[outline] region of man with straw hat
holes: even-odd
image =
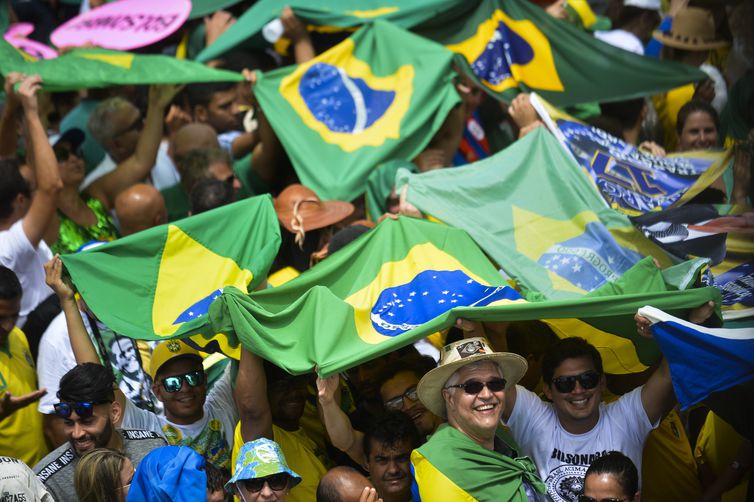
[[[525,457],[519,459],[516,453],[497,433],[504,408],[506,390],[515,385],[526,372],[527,362],[522,356],[505,352],[494,352],[484,337],[466,339],[446,345],[441,352],[440,365],[426,374],[417,386],[418,397],[428,410],[441,417],[447,417],[448,423],[440,426],[427,443],[412,453],[411,462],[415,477],[412,500],[467,500],[472,497],[477,500],[516,501],[545,500],[545,490],[530,459]]]

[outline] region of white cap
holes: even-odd
[[[661,11],[661,4],[660,0],[624,0],[624,7],[629,7],[630,6],[648,10],[654,10]]]

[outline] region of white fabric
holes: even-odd
[[[643,9],[650,10],[661,10],[661,4],[660,0],[624,0],[624,6],[629,7],[631,6]]]
[[[644,47],[640,39],[634,34],[624,30],[616,29],[617,30],[603,31],[594,31],[594,37],[608,44],[639,55],[644,55]]]
[[[719,113],[721,113],[728,100],[727,84],[724,78],[720,72],[715,66],[705,63],[700,66],[700,70],[706,73],[713,82],[715,92],[715,96],[711,103],[712,107]]]
[[[168,154],[168,141],[162,141],[159,148],[155,163],[148,178],[145,182],[154,186],[156,189],[161,190],[174,186],[180,182],[180,177],[176,168],[172,160]],[[84,190],[95,181],[105,175],[115,170],[117,165],[110,155],[107,153],[98,166],[86,176],[84,180],[79,187],[80,192]]]
[[[32,311],[45,299],[54,292],[45,284],[44,264],[52,258],[52,254],[46,243],[42,239],[35,249],[23,229],[23,218],[12,225],[8,230],[0,231],[0,264],[9,268],[18,276],[22,289],[22,293],[20,314],[17,324],[20,328],[25,324],[28,314]]]
[[[61,313],[53,319],[40,340],[37,364],[37,374],[39,388],[46,388],[48,393],[39,400],[38,411],[44,414],[51,414],[54,410],[53,405],[59,401],[56,394],[59,388],[59,383],[62,376],[76,365],[75,359],[68,334],[64,313]]]
[[[651,424],[641,403],[641,387],[629,392],[613,403],[600,405],[600,416],[597,425],[590,431],[584,434],[571,434],[563,429],[552,404],[544,402],[535,394],[520,386],[516,386],[517,396],[508,425],[523,454],[530,457],[535,462],[539,475],[547,486],[548,493],[554,502],[570,502],[583,486],[583,479],[590,462],[611,450],[620,451],[633,460],[640,474],[643,446],[647,436],[659,423]]]
[[[240,131],[229,131],[218,135],[218,141],[221,148],[225,150],[230,154],[231,158],[234,158],[232,149],[233,141],[243,133]]]

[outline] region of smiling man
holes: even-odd
[[[363,445],[367,468],[378,496],[385,502],[408,502],[411,498],[411,490],[412,479],[410,468],[410,454],[420,443],[419,436],[413,422],[405,413],[398,411],[393,411],[385,414],[373,422],[364,435]]]
[[[411,462],[415,480],[412,490],[414,502],[425,500],[469,500],[544,501],[544,486],[536,475],[533,463],[527,458],[522,458],[496,433],[504,410],[506,392],[514,386],[526,372],[526,360],[518,355],[505,352],[494,352],[485,338],[470,338],[445,346],[441,352],[440,365],[426,374],[420,381],[417,389],[419,398],[429,411],[438,416],[447,417],[448,423],[441,425],[425,444],[412,453]]]

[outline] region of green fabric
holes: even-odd
[[[67,91],[88,88],[106,87],[114,85],[159,84],[175,84],[205,82],[244,81],[243,76],[239,73],[211,68],[195,62],[162,55],[142,55],[128,52],[100,49],[75,49],[55,59],[32,61],[25,60],[18,51],[2,39],[0,43],[0,72],[4,75],[14,71],[30,74],[39,74],[43,80],[43,88],[48,91]]]
[[[418,168],[411,162],[404,160],[393,160],[381,164],[370,173],[367,180],[366,197],[366,203],[367,215],[370,220],[375,221],[381,216],[387,212],[387,200],[395,184],[395,177],[399,168],[404,168],[414,173],[418,172]]]
[[[237,198],[240,199],[260,194],[268,193],[270,190],[269,185],[261,179],[252,167],[252,152],[243,157],[234,161],[232,167],[235,174],[242,186],[237,195]]]
[[[202,317],[211,301],[229,284],[249,291],[263,282],[280,244],[279,225],[270,196],[262,196],[234,203],[169,224],[151,228],[84,252],[63,256],[63,262],[75,285],[96,317],[117,333],[134,338],[153,340],[182,335],[203,324]]]
[[[459,54],[459,66],[479,82],[491,95],[508,103],[519,91],[536,92],[560,107],[579,103],[624,100],[655,94],[691,82],[701,81],[707,77],[700,69],[668,61],[660,61],[631,53],[599,41],[579,27],[550,16],[540,7],[526,0],[481,0],[475,10],[467,15],[438,26],[416,28],[418,33],[446,45]],[[510,45],[510,51],[503,50],[506,43]]]
[[[727,103],[720,116],[721,124],[724,133],[722,138],[729,137],[735,140],[744,140],[748,137],[749,132],[754,126],[754,70],[749,70],[745,75],[739,78],[730,90]]]
[[[160,190],[164,200],[168,214],[168,221],[173,222],[187,217],[188,213],[191,208],[190,198],[188,194],[185,193],[181,184],[176,184],[176,185]]]
[[[442,424],[424,445],[418,448],[419,453],[455,484],[477,500],[514,501],[528,502],[528,498],[522,481],[526,481],[539,493],[546,493],[545,485],[538,477],[536,467],[531,459],[527,457],[513,458],[493,450],[482,447],[464,434],[447,424]]]
[[[260,43],[266,43],[258,36],[265,25],[279,16],[286,5],[290,6],[298,17],[306,23],[319,26],[347,28],[358,26],[378,19],[390,21],[401,27],[408,28],[431,19],[437,15],[463,3],[459,0],[393,0],[388,4],[383,0],[362,0],[355,2],[348,0],[292,0],[282,3],[278,0],[260,0],[249,9],[225,32],[211,45],[198,55],[197,60],[206,61],[213,59],[232,49],[253,36]]]
[[[107,211],[99,199],[87,197],[85,202],[90,209],[94,214],[97,222],[93,225],[85,227],[78,224],[69,218],[59,210],[57,212],[60,223],[58,240],[50,248],[53,253],[60,254],[74,253],[83,245],[93,240],[104,241],[112,241],[118,237],[118,233]]]
[[[423,310],[406,311],[417,316],[406,326],[391,336],[379,334],[371,320],[384,298],[406,286],[416,284],[422,273],[458,270],[482,284],[504,287],[504,280],[466,233],[454,228],[413,218],[400,217],[383,221],[374,229],[298,277],[276,288],[245,294],[233,288],[226,288],[221,297],[210,306],[208,324],[202,332],[206,336],[221,333],[294,374],[307,373],[318,367],[321,376],[329,376],[405,346],[453,324],[458,317],[483,321],[500,320],[567,319],[578,317],[589,323],[598,320],[637,338],[633,316],[638,308],[649,304],[680,315],[686,309],[720,297],[717,288],[704,288],[685,291],[645,290],[639,293],[561,301],[503,303],[482,307],[457,307],[432,317]],[[460,288],[457,282],[448,288],[449,299]]]
[[[212,15],[216,11],[225,9],[239,3],[240,0],[191,0],[192,8],[188,19],[195,19],[201,17]]]
[[[306,64],[279,69],[260,75],[254,93],[290,158],[302,184],[311,188],[323,199],[353,200],[365,191],[367,175],[380,163],[393,158],[411,159],[421,152],[441,126],[449,111],[460,101],[452,82],[451,53],[442,47],[386,22],[377,21],[362,28],[352,36]]]
[[[78,105],[65,115],[60,124],[60,129],[61,135],[70,129],[77,128],[84,132],[85,138],[81,147],[85,163],[87,174],[94,170],[104,158],[106,153],[103,147],[97,142],[89,131],[88,124],[88,119],[99,102],[91,99],[82,99]]]

